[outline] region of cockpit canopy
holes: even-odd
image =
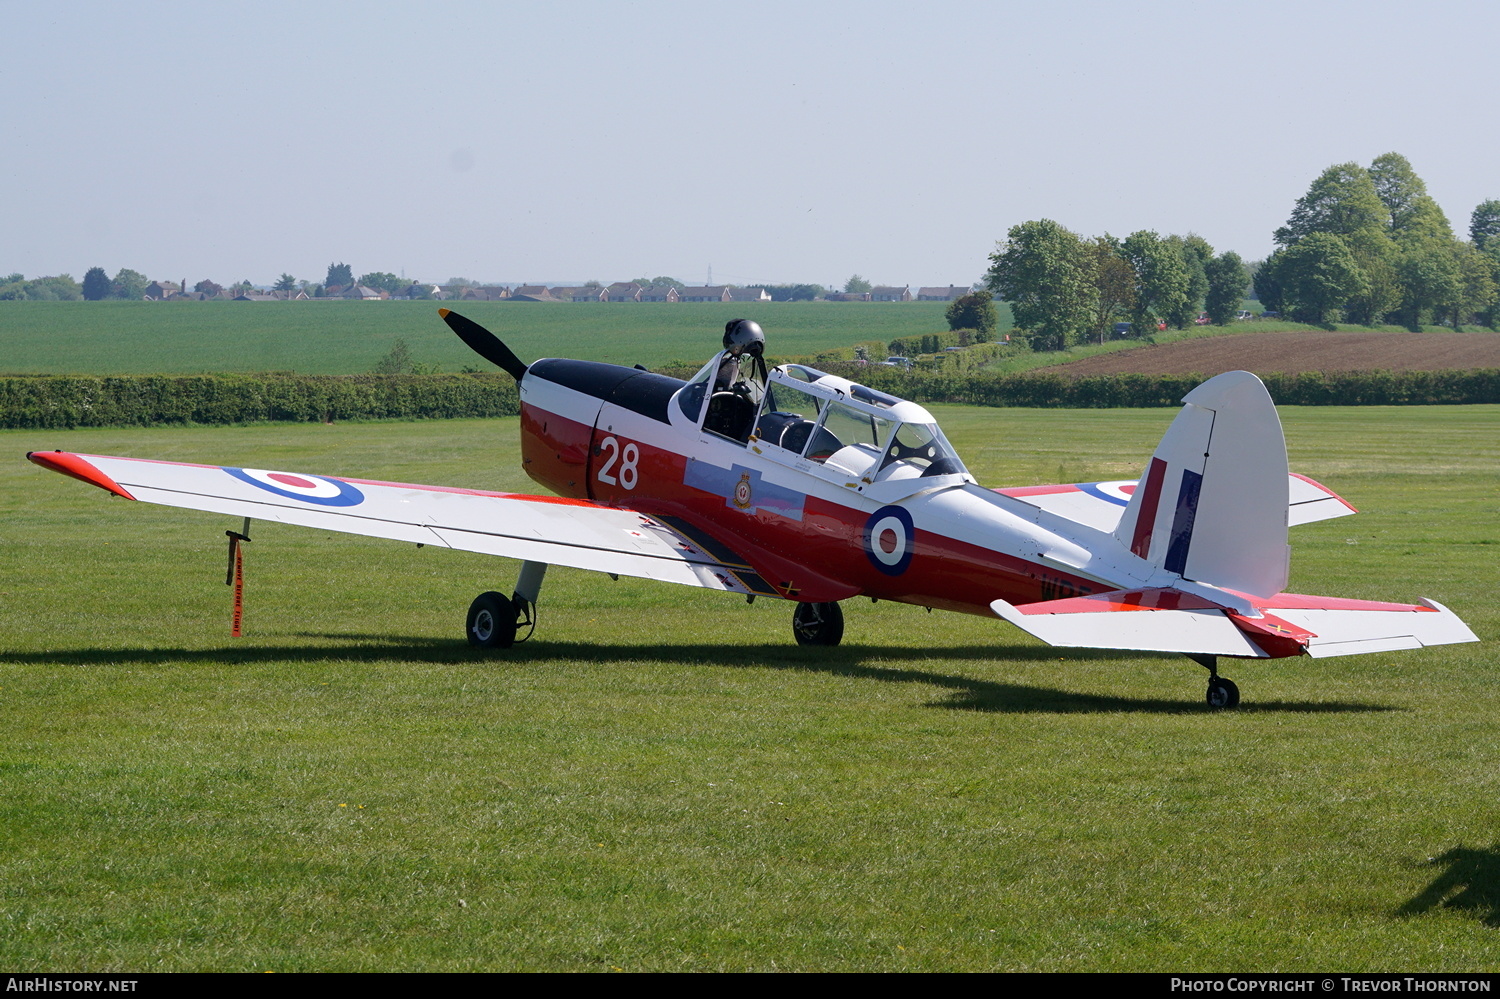
[[[920,405],[801,364],[785,364],[769,371],[764,385],[747,384],[742,372],[727,385],[723,354],[712,359],[680,392],[677,401],[684,415],[710,433],[746,444],[770,445],[796,456],[868,481],[967,474],[967,470],[931,415]]]

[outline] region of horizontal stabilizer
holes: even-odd
[[[1002,600],[993,601],[990,608],[1000,617],[1052,646],[1239,656],[1260,658],[1268,656],[1235,625],[1226,611],[1208,601],[1175,590],[1119,591],[1016,606]]]
[[[1136,479],[1097,482],[996,488],[992,491],[1078,524],[1106,533],[1116,529],[1131,497],[1137,488]],[[1288,480],[1288,526],[1293,527],[1357,513],[1355,508],[1331,489],[1304,475],[1290,472]]]
[[[1332,606],[1284,607],[1269,608],[1269,613],[1312,634],[1306,646],[1307,654],[1316,658],[1420,648],[1429,646],[1475,642],[1479,639],[1458,616],[1439,603],[1426,599],[1418,606],[1369,602],[1368,609],[1353,606],[1364,602],[1301,598],[1308,603],[1323,602]],[[1292,594],[1283,594],[1272,603],[1291,602]]]

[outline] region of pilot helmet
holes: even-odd
[[[726,324],[723,340],[723,344],[726,349],[741,348],[743,352],[759,357],[763,352],[765,337],[761,327],[754,321],[742,319],[733,319]]]

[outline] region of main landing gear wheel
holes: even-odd
[[[472,603],[468,611],[466,629],[469,644],[478,648],[497,649],[510,648],[514,643],[517,631],[517,608],[510,599],[497,592],[491,591],[480,594]]]
[[[793,629],[797,644],[805,646],[837,646],[843,637],[844,623],[841,608],[837,602],[821,603],[799,603],[794,611]]]
[[[1210,679],[1206,696],[1206,703],[1213,708],[1226,709],[1236,707],[1239,703],[1240,697],[1237,685],[1229,679],[1216,676]]]

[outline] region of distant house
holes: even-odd
[[[160,301],[168,299],[182,293],[182,286],[176,283],[168,281],[153,281],[145,288],[144,299]]]
[[[614,282],[605,289],[606,294],[603,300],[610,302],[639,302],[643,300],[642,295],[645,290],[643,286],[636,282]]]
[[[736,302],[767,302],[772,301],[772,297],[765,288],[731,288],[729,301]]]
[[[913,299],[908,285],[897,288],[892,286],[878,286],[871,289],[869,300],[877,302],[907,302]]]
[[[352,300],[379,300],[389,298],[389,293],[362,285],[354,285],[344,290],[337,297]]]
[[[683,288],[679,292],[679,302],[726,302],[731,301],[730,290],[727,286],[696,286]]]
[[[533,302],[557,302],[561,300],[554,296],[547,287],[538,285],[528,286],[523,285],[513,289],[509,297],[510,301]]]
[[[841,293],[831,292],[824,295],[825,301],[836,302],[867,302],[871,301],[871,293],[867,292],[859,293]]]
[[[496,301],[508,299],[512,294],[511,289],[501,286],[449,286],[443,290],[446,298],[458,298],[465,301]]]
[[[953,301],[962,296],[970,293],[972,286],[955,286],[951,285],[946,288],[940,287],[925,287],[919,288],[916,298],[919,301]]]
[[[419,300],[429,298],[444,298],[443,290],[440,286],[422,283],[413,283],[403,290],[398,297],[409,300]]]
[[[582,302],[602,302],[608,300],[605,296],[605,289],[599,286],[581,286],[577,287],[559,286],[550,289],[550,294],[559,301]]]
[[[639,301],[646,302],[664,302],[677,303],[680,299],[677,288],[672,285],[653,285],[642,290]]]
[[[271,302],[284,300],[285,297],[272,292],[263,292],[248,290],[242,292],[234,297],[232,301],[259,302]]]

